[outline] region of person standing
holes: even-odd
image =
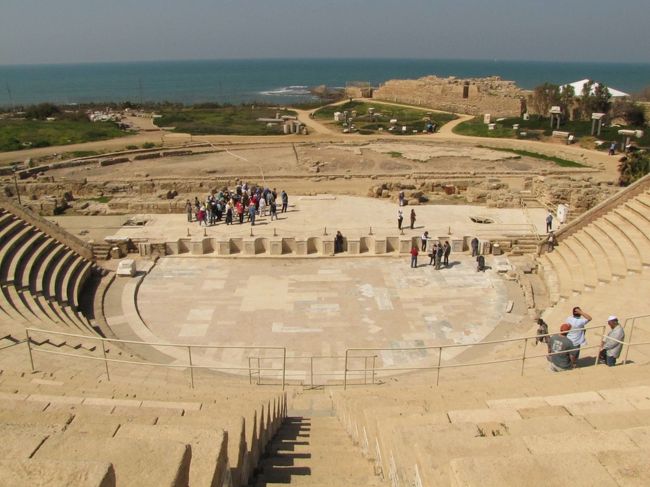
[[[553,232],[554,231],[552,231],[548,233],[547,242],[547,251],[551,253],[554,249],[555,244],[556,246],[556,238]]]
[[[241,202],[239,201],[237,201],[236,205],[236,209],[238,217],[239,223],[242,224],[243,224],[244,216],[244,208]]]
[[[248,211],[249,213],[249,219],[251,223],[251,227],[255,225],[255,218],[257,210],[255,204],[251,201]],[[242,218],[243,220],[243,215]]]
[[[226,214],[225,221],[226,225],[232,225],[233,221],[233,208],[230,202],[226,204]]]
[[[449,267],[449,258],[451,251],[451,247],[448,241],[445,241],[444,248],[444,263],[445,267]]]
[[[431,253],[429,254],[430,260],[429,265],[433,265],[435,261],[438,246],[438,242],[434,241],[434,242],[431,248]]]
[[[426,251],[428,236],[428,231],[425,231],[421,237],[421,251],[424,252]]]
[[[282,189],[281,196],[281,203],[282,201],[281,213],[283,213],[287,212],[288,204],[288,194],[283,190]]]
[[[415,224],[416,218],[416,214],[414,210],[415,209],[411,209],[410,216],[410,228],[413,229]]]
[[[601,350],[599,354],[599,361],[606,363],[610,367],[614,366],[621,353],[623,344],[619,342],[624,341],[625,335],[624,328],[620,325],[617,316],[611,315],[608,319],[608,325],[610,326],[610,330],[606,338],[605,336],[601,343]]]
[[[402,228],[403,217],[403,213],[401,209],[398,209],[398,215],[397,219],[398,223],[398,229],[401,230]]]
[[[565,323],[561,325],[559,334],[553,335],[549,338],[548,349],[549,354],[548,357],[550,370],[554,372],[559,372],[569,370],[575,368],[576,364],[576,357],[571,353],[571,349],[574,348],[572,342],[567,338],[567,334],[571,328],[570,324]]]
[[[275,199],[272,199],[270,205],[270,213],[271,221],[276,220],[278,219],[277,214],[277,207]]]
[[[417,260],[419,252],[418,249],[417,245],[413,245],[410,253],[411,255],[411,268],[417,268]]]
[[[549,211],[546,217],[546,233],[548,233],[552,230],[553,216],[551,212]]]
[[[185,207],[187,216],[187,220],[188,222],[192,222],[193,218],[193,208],[192,204],[189,199],[187,199]]]
[[[471,241],[472,258],[478,256],[479,252],[478,253],[479,247],[479,241],[477,237],[474,237]]]
[[[439,270],[441,265],[444,254],[444,248],[443,244],[439,243],[436,250],[435,265],[435,270]]]
[[[335,251],[335,253],[338,253],[343,252],[344,241],[344,237],[340,231],[337,231],[334,241]]]
[[[404,191],[400,189],[398,197],[399,201],[399,205],[400,207],[404,206],[405,196]]]
[[[567,317],[566,322],[572,327],[567,336],[572,343],[575,350],[571,353],[574,355],[576,360],[579,358],[581,346],[586,344],[585,333],[584,327],[593,319],[589,314],[582,311],[581,308],[576,306],[572,311],[572,316]]]

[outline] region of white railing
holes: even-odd
[[[26,328],[26,340],[31,368],[35,372],[34,353],[49,354],[103,362],[108,381],[110,377],[109,363],[173,368],[189,370],[190,386],[194,388],[194,369],[203,369],[248,374],[250,384],[262,384],[264,378],[272,378],[284,388],[289,380],[304,377],[297,383],[312,387],[325,384],[333,379],[346,388],[355,380],[354,385],[375,385],[379,375],[422,370],[431,370],[436,372],[436,385],[440,383],[441,371],[446,369],[495,365],[504,363],[521,362],[520,375],[524,375],[526,362],[578,350],[582,351],[597,349],[594,366],[598,364],[601,342],[605,338],[619,342],[625,347],[622,364],[630,364],[629,353],[632,347],[650,345],[650,341],[635,340],[634,334],[639,319],[650,318],[650,314],[626,318],[624,325],[627,335],[625,340],[621,341],[607,337],[607,325],[600,325],[584,327],[586,333],[594,331],[592,338],[598,338],[598,344],[555,353],[530,354],[529,342],[537,343],[552,335],[552,333],[463,344],[458,344],[392,348],[386,347],[347,348],[344,355],[288,356],[286,347],[199,345],[175,343],[159,343],[113,339],[30,328]],[[186,361],[177,358],[176,363],[168,363],[110,358],[107,354],[107,343],[153,347],[168,347],[186,351]],[[498,359],[473,362],[443,363],[443,355],[446,350],[505,344],[522,343],[522,354]],[[102,355],[98,357],[52,350],[40,349],[39,342],[33,338],[34,334],[60,336],[98,342],[101,348]],[[198,365],[193,354],[195,350],[241,350],[270,352],[271,355],[250,354],[243,359],[249,362],[241,366],[227,366],[215,363]],[[411,365],[395,367],[384,367],[379,364],[380,352],[401,353],[414,351],[432,352],[435,363],[428,365]],[[334,366],[324,370],[315,365],[324,361],[334,362]],[[308,363],[308,367],[287,367],[289,362]],[[327,376],[330,380],[320,383],[315,379]],[[344,362],[342,370],[336,363]]]
[[[413,351],[433,351],[436,363],[432,365],[396,367],[384,367],[373,370],[371,374],[373,378],[382,373],[403,372],[423,370],[436,370],[436,385],[439,385],[441,370],[448,368],[457,368],[483,366],[514,362],[521,362],[520,375],[524,375],[526,361],[534,359],[547,358],[553,355],[559,355],[574,351],[582,351],[592,349],[597,349],[594,366],[598,364],[598,360],[601,349],[601,344],[589,346],[584,346],[569,350],[558,352],[533,355],[528,355],[528,344],[531,339],[536,343],[542,339],[549,337],[555,333],[548,333],[514,338],[463,344],[439,345],[418,347],[380,348],[350,348],[346,350],[346,356],[343,385],[346,389],[349,383],[347,374],[365,372],[365,370],[350,367],[350,360],[357,357],[354,352],[388,352],[395,353]],[[443,351],[450,349],[465,348],[486,345],[494,345],[519,342],[523,344],[521,356],[476,362],[442,364]],[[626,341],[618,341],[627,347],[624,356],[623,364],[629,363],[628,356],[630,348],[634,346],[649,345],[650,342],[644,341],[632,343],[632,338],[637,319],[650,317],[650,315],[641,315],[626,319],[624,327],[628,329],[628,336]],[[607,336],[607,325],[597,325],[584,328],[585,332],[599,329],[603,332],[595,334],[598,338],[603,339]]]
[[[171,343],[158,343],[127,340],[109,339],[97,336],[83,335],[30,328],[26,328],[26,341],[30,360],[31,370],[35,372],[34,359],[33,353],[39,353],[73,357],[84,360],[103,361],[107,378],[110,382],[109,363],[116,363],[140,366],[147,366],[189,369],[190,375],[190,387],[194,388],[194,369],[204,369],[242,372],[247,371],[250,379],[253,374],[250,363],[248,367],[221,366],[212,364],[208,365],[198,365],[194,363],[192,350],[253,350],[257,351],[264,350],[272,352],[281,352],[281,355],[264,358],[282,360],[282,367],[260,367],[256,369],[258,374],[265,372],[276,372],[281,374],[281,380],[282,388],[285,389],[286,373],[286,347],[260,346],[234,346],[202,345]],[[106,344],[116,343],[127,345],[136,345],[152,347],[168,347],[187,351],[187,363],[168,363],[108,358]],[[40,334],[62,336],[100,342],[103,357],[97,357],[50,350],[45,350],[33,346],[32,337],[33,333]]]

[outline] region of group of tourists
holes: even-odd
[[[398,211],[397,221],[398,225],[398,230],[402,230],[402,226],[404,217],[401,207]],[[411,209],[410,214],[410,229],[414,229],[415,224],[416,220],[416,214],[414,209]]]
[[[547,342],[549,367],[552,372],[560,372],[576,368],[581,349],[587,344],[585,336],[585,327],[592,319],[591,315],[583,311],[578,307],[574,307],[571,314],[560,327],[560,333],[548,336],[548,326],[541,320],[537,321],[540,326],[538,329],[539,341]],[[612,315],[606,320],[610,329],[607,335],[602,337],[598,359],[600,363],[604,363],[611,367],[615,365],[621,354],[625,333],[616,316]]]
[[[271,220],[278,219],[278,205],[280,205],[280,214],[288,211],[288,194],[283,190],[278,194],[277,189],[246,184],[245,182],[236,186],[234,190],[224,189],[215,193],[212,190],[202,202],[196,196],[193,203],[188,199],[186,203],[187,222],[197,221],[199,225],[211,226],[223,221],[227,226],[237,222],[241,225],[246,221],[255,226],[256,216],[270,216]]]
[[[447,268],[449,265],[449,257],[451,253],[451,246],[447,240],[443,243],[437,240],[430,239],[427,231],[425,231],[421,237],[421,250],[419,249],[417,245],[413,245],[410,253],[411,255],[411,268],[417,268],[418,266],[417,261],[420,251],[424,253],[428,248],[429,253],[427,254],[430,259],[429,264],[435,266],[436,271],[440,269],[442,264]],[[432,242],[430,246],[428,244]]]

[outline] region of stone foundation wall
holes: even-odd
[[[494,117],[518,116],[525,111],[526,101],[526,92],[517,87],[512,81],[505,81],[498,77],[472,79],[440,78],[433,75],[413,80],[390,80],[374,90],[373,98],[386,101],[425,106],[431,108],[450,112],[477,115],[489,113]]]

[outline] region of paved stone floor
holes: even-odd
[[[291,196],[289,212],[279,215],[279,220],[271,221],[269,216],[259,217],[253,231],[256,236],[272,236],[276,231],[278,236],[321,236],[325,227],[330,235],[340,229],[346,236],[367,235],[371,226],[374,234],[386,236],[398,234],[397,225],[398,206],[393,202],[381,199],[334,195]],[[475,205],[423,205],[403,208],[405,234],[420,235],[426,228],[432,236],[446,236],[450,233],[456,236],[475,235],[488,237],[495,234],[512,233],[530,233],[532,223],[541,234],[544,230],[546,212],[542,209],[530,209],[527,215],[521,208],[491,208]],[[107,229],[107,235],[118,235],[124,237],[170,241],[190,235],[194,237],[203,235],[240,237],[249,235],[251,231],[250,224],[226,226],[223,222],[207,228],[201,227],[195,222],[188,224],[186,214],[144,214],[139,216],[147,221],[146,225]],[[472,222],[470,216],[481,216],[491,218],[495,223],[486,225]],[[409,228],[409,216],[411,209],[415,210],[417,217],[414,231]],[[70,221],[65,216],[55,220],[67,230]],[[70,227],[74,234],[79,233]]]
[[[140,287],[137,299],[141,318],[161,341],[205,345],[247,346],[252,345],[286,347],[289,358],[287,365],[299,379],[308,380],[311,368],[308,356],[320,356],[314,360],[315,373],[344,369],[342,358],[347,347],[386,348],[382,351],[354,352],[359,356],[378,354],[377,364],[386,367],[406,367],[435,364],[437,351],[410,350],[397,352],[397,348],[469,343],[479,341],[491,332],[500,321],[513,319],[505,313],[508,297],[504,280],[494,272],[476,273],[473,259],[465,254],[452,256],[450,268],[437,271],[426,264],[411,270],[407,258],[361,258],[233,260],[177,257],[160,259]],[[276,357],[262,362],[262,367],[279,367],[278,351],[208,349],[195,352],[195,363],[248,368],[247,356]],[[443,360],[459,353],[464,348],[452,348],[443,353]],[[359,359],[349,366],[364,368],[363,360]]]

